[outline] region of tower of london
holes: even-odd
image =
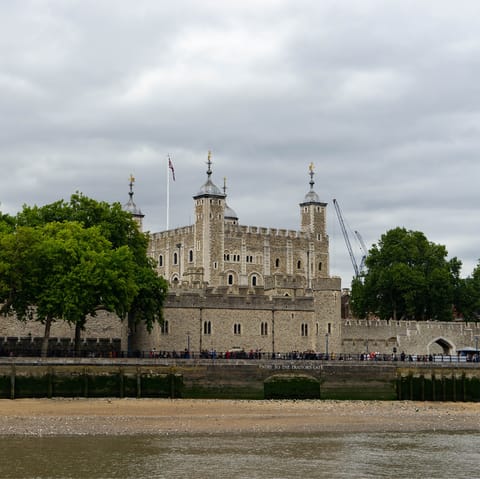
[[[194,221],[192,225],[151,234],[149,253],[157,265],[157,272],[169,281],[169,295],[165,305],[164,324],[147,335],[136,329],[132,346],[141,350],[152,348],[169,351],[236,350],[272,352],[283,351],[317,351],[339,347],[341,293],[340,278],[329,276],[329,240],[326,228],[327,203],[321,201],[315,189],[313,164],[309,168],[309,188],[300,204],[299,230],[275,229],[264,226],[244,226],[233,209],[227,204],[226,186],[221,190],[214,182],[211,157],[209,152],[205,180],[193,197]],[[128,206],[140,224],[143,216],[131,199]]]

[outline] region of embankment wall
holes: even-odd
[[[152,397],[265,399],[265,384],[274,378],[280,381],[303,377],[318,383],[318,397],[324,399],[363,399],[390,400],[399,399],[480,401],[480,369],[476,363],[466,364],[429,364],[409,365],[390,363],[377,363],[334,361],[329,362],[309,361],[187,360],[166,360],[156,359],[139,361],[94,359],[76,360],[4,360],[0,365],[0,398],[40,397]],[[299,389],[297,396],[302,398],[302,393]],[[295,398],[295,391],[291,391],[291,397]]]

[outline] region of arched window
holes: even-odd
[[[302,261],[298,260],[297,265],[297,269],[301,269],[301,262]]]
[[[253,275],[251,279],[252,283],[252,286],[257,286],[257,276],[255,275]]]
[[[193,250],[189,250],[189,262],[193,262]]]
[[[275,262],[275,266],[277,269],[280,265],[280,259],[278,258],[276,258]]]
[[[322,269],[322,262],[319,262],[318,266],[318,270],[321,271]]]
[[[176,265],[178,264],[178,253],[176,252],[174,252],[173,257],[173,264]]]
[[[160,255],[158,259],[158,265],[159,267],[163,267],[163,255]]]
[[[302,323],[301,328],[301,336],[308,336],[308,324],[304,323]]]
[[[164,335],[169,334],[169,322],[168,320],[164,320],[161,325],[161,334]]]
[[[234,279],[233,274],[229,274],[228,277],[228,285],[233,285],[234,283]]]
[[[210,335],[211,333],[211,322],[209,321],[204,321],[204,324],[203,331],[205,335]]]

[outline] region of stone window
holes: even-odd
[[[330,334],[331,334],[331,329],[332,329],[331,327],[331,323],[328,323],[327,328],[327,333]]]
[[[234,326],[233,330],[235,335],[241,335],[241,324],[239,323],[235,323]]]
[[[257,276],[255,275],[253,275],[251,279],[252,286],[257,286]]]
[[[302,265],[301,264],[301,260],[298,260],[297,263],[297,269],[301,269]]]
[[[161,333],[162,335],[166,335],[169,334],[169,322],[168,320],[164,320],[161,324]]]
[[[228,285],[233,285],[234,283],[234,278],[233,274],[229,274],[227,279]]]
[[[176,265],[178,264],[178,254],[176,251],[173,255],[173,264]]]
[[[203,326],[203,331],[204,335],[210,335],[211,333],[211,321],[204,321]]]
[[[318,266],[318,270],[321,271],[322,269],[322,262],[319,262]]]
[[[308,324],[304,323],[302,323],[301,326],[301,336],[308,336]]]
[[[160,255],[158,259],[158,265],[159,267],[163,267],[163,255]]]
[[[188,255],[189,253],[189,261],[190,263],[193,262],[193,251],[194,250],[190,249]]]
[[[268,323],[266,322],[262,322],[261,325],[261,335],[263,336],[267,336],[268,334]]]
[[[281,259],[277,258],[275,260],[275,267],[278,268],[279,268],[280,264],[280,260]]]

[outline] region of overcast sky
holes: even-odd
[[[350,229],[358,230],[369,248],[383,233],[397,226],[424,232],[429,240],[446,246],[450,256],[463,260],[463,276],[470,275],[480,256],[479,188],[480,166],[480,5],[478,0],[400,0],[242,1],[79,0],[0,0],[0,199],[2,212],[14,214],[25,204],[46,204],[79,191],[98,200],[127,202],[129,174],[136,176],[135,201],[145,215],[145,228],[153,232],[166,229],[166,157],[171,154],[177,180],[170,183],[170,228],[192,223],[194,195],[205,181],[207,151],[212,150],[213,180],[219,187],[227,177],[228,202],[244,225],[299,229],[300,203],[309,189],[308,164],[315,163],[315,190],[328,207],[332,274],[342,276],[342,286],[349,287],[353,270],[331,199],[337,198]],[[360,251],[352,235],[351,240],[360,261]]]

